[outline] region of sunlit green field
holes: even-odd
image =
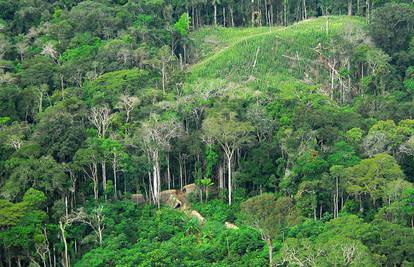
[[[205,55],[204,59],[190,67],[187,82],[196,82],[199,78],[222,79],[238,82],[259,79],[271,79],[276,76],[287,80],[286,76],[297,79],[301,79],[315,69],[315,60],[318,55],[315,51],[318,45],[323,47],[328,46],[334,36],[343,33],[347,28],[358,27],[364,27],[365,23],[360,17],[323,17],[316,19],[307,20],[285,28],[258,28],[250,29],[204,29],[195,33],[197,41],[205,39],[204,50]],[[218,50],[215,54],[209,55],[216,50],[206,41],[210,38],[214,38],[220,44],[214,47]]]

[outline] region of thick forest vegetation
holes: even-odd
[[[44,266],[301,266],[414,266],[414,5],[412,0],[180,0],[0,0],[0,266]]]

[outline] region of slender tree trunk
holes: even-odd
[[[63,224],[60,220],[59,222],[59,225],[61,233],[63,244],[64,242],[64,256],[63,263],[64,267],[68,267],[70,266],[68,254],[68,247],[65,234],[65,229]]]
[[[92,174],[91,174],[93,182],[94,197],[96,201],[99,197],[98,184],[98,177],[97,175],[98,171],[98,167],[97,163],[93,163],[92,170]]]
[[[107,181],[106,170],[106,163],[104,162],[101,163],[102,175],[102,179],[103,189],[105,198],[106,200],[106,185]]]
[[[102,245],[103,237],[103,228],[100,226],[97,227],[98,237],[100,247]]]
[[[306,0],[303,0],[303,10],[304,14],[303,12],[304,16],[304,19],[307,19],[307,9]]]
[[[114,197],[116,200],[118,196],[117,185],[117,157],[114,153],[114,157],[112,163],[113,174],[114,182]]]
[[[223,5],[223,10],[222,8],[223,12],[223,26],[226,27],[226,9]]]
[[[62,99],[64,99],[64,77],[61,73],[60,76],[61,89]]]
[[[353,9],[352,11],[353,4],[353,1],[352,0],[348,0],[348,16],[352,16],[353,12],[352,13]]]
[[[68,216],[68,200],[67,195],[64,196],[65,210],[65,215]]]
[[[154,163],[153,168],[153,182],[154,198],[157,204],[158,208],[160,208],[160,167],[158,151],[154,151],[153,154],[153,159],[152,159]]]
[[[335,198],[336,204],[336,218],[338,218],[339,210],[339,180],[337,176],[336,179],[336,200]]]
[[[185,43],[183,46],[183,69],[186,64],[187,62],[187,47]]]
[[[184,158],[183,164],[184,170],[183,168],[184,173],[183,171],[184,175],[184,185],[187,185],[188,183],[187,170],[187,166],[186,161]]]
[[[48,259],[49,267],[50,267],[54,266],[52,264],[52,260],[51,253],[49,247],[48,248]]]
[[[366,19],[369,24],[370,18],[370,0],[366,0]]]
[[[55,246],[53,246],[53,266],[56,267],[57,266],[57,262],[56,251]]]
[[[165,70],[166,66],[165,67],[165,62],[166,61],[162,60],[162,66],[161,70],[162,74],[161,72],[162,76],[162,89],[164,93],[165,91],[165,85],[166,75],[165,71],[166,72]]]
[[[182,191],[183,187],[183,165],[181,160],[179,158],[179,167],[180,183],[180,188]]]
[[[357,0],[357,15],[360,16],[360,0]]]
[[[220,189],[224,189],[224,182],[223,167],[221,166],[219,166],[219,187]]]
[[[274,24],[274,18],[273,5],[271,0],[270,3],[270,26],[273,26]]]
[[[231,159],[232,155],[229,153],[227,156],[228,174],[228,201],[229,207],[232,203],[232,178],[231,163]]]
[[[195,23],[195,19],[196,15],[195,12],[194,5],[192,5],[192,17],[191,15],[192,19],[192,25],[194,29],[196,27]]]
[[[149,193],[150,197],[149,198],[154,205],[155,205],[156,201],[155,200],[155,196],[151,180],[152,180],[151,172],[149,170],[148,172],[148,179]]]
[[[206,202],[208,202],[209,194],[209,187],[207,186],[205,190],[206,194]]]
[[[7,259],[8,263],[8,266],[11,267],[12,267],[12,262],[11,257],[9,254],[7,258],[9,259]]]
[[[319,215],[319,219],[322,219],[323,209],[323,205],[321,202],[320,206]]]
[[[217,5],[215,4],[213,5],[214,9],[214,25],[216,28],[217,24]]]
[[[269,259],[269,266],[272,267],[273,267],[273,247],[272,240],[268,239],[266,243],[267,243],[268,247]]]
[[[233,7],[231,6],[229,7],[230,15],[231,23],[231,27],[234,27],[235,26],[234,21]]]
[[[157,171],[156,167],[157,169],[156,163],[154,163],[153,168],[153,174],[152,176],[153,180],[152,187],[153,185],[154,200],[154,204],[158,204],[158,196],[159,198],[158,191],[158,186]]]
[[[154,151],[153,154],[152,158],[153,162],[153,185],[154,199],[157,204],[158,208],[160,208],[160,191],[161,183],[160,172],[159,153],[158,151]]]
[[[171,179],[170,164],[169,156],[167,153],[166,157],[167,165],[167,175],[168,189],[171,189]]]

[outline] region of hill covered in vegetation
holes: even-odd
[[[412,266],[414,262],[414,111],[414,7],[410,1],[272,1],[28,1],[0,1],[0,266],[375,266]]]

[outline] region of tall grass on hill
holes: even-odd
[[[308,76],[320,76],[329,75],[327,70],[322,66],[315,65],[318,55],[315,51],[316,46],[327,46],[336,36],[340,35],[347,25],[351,25],[357,27],[363,27],[364,22],[361,18],[341,16],[343,17],[325,17],[304,21],[288,27],[275,29],[271,31],[264,32],[240,39],[212,56],[208,57],[204,60],[192,67],[188,76],[187,82],[191,83],[200,79],[204,79],[208,78],[213,79],[224,79],[237,82],[253,80],[262,80],[274,76],[289,76],[289,77],[302,80]]]
[[[193,55],[192,62],[195,63],[208,57],[212,55],[221,50],[233,45],[237,42],[244,38],[249,38],[256,35],[268,32],[275,28],[263,27],[233,28],[219,27],[205,27],[193,32],[190,37],[193,44]]]

